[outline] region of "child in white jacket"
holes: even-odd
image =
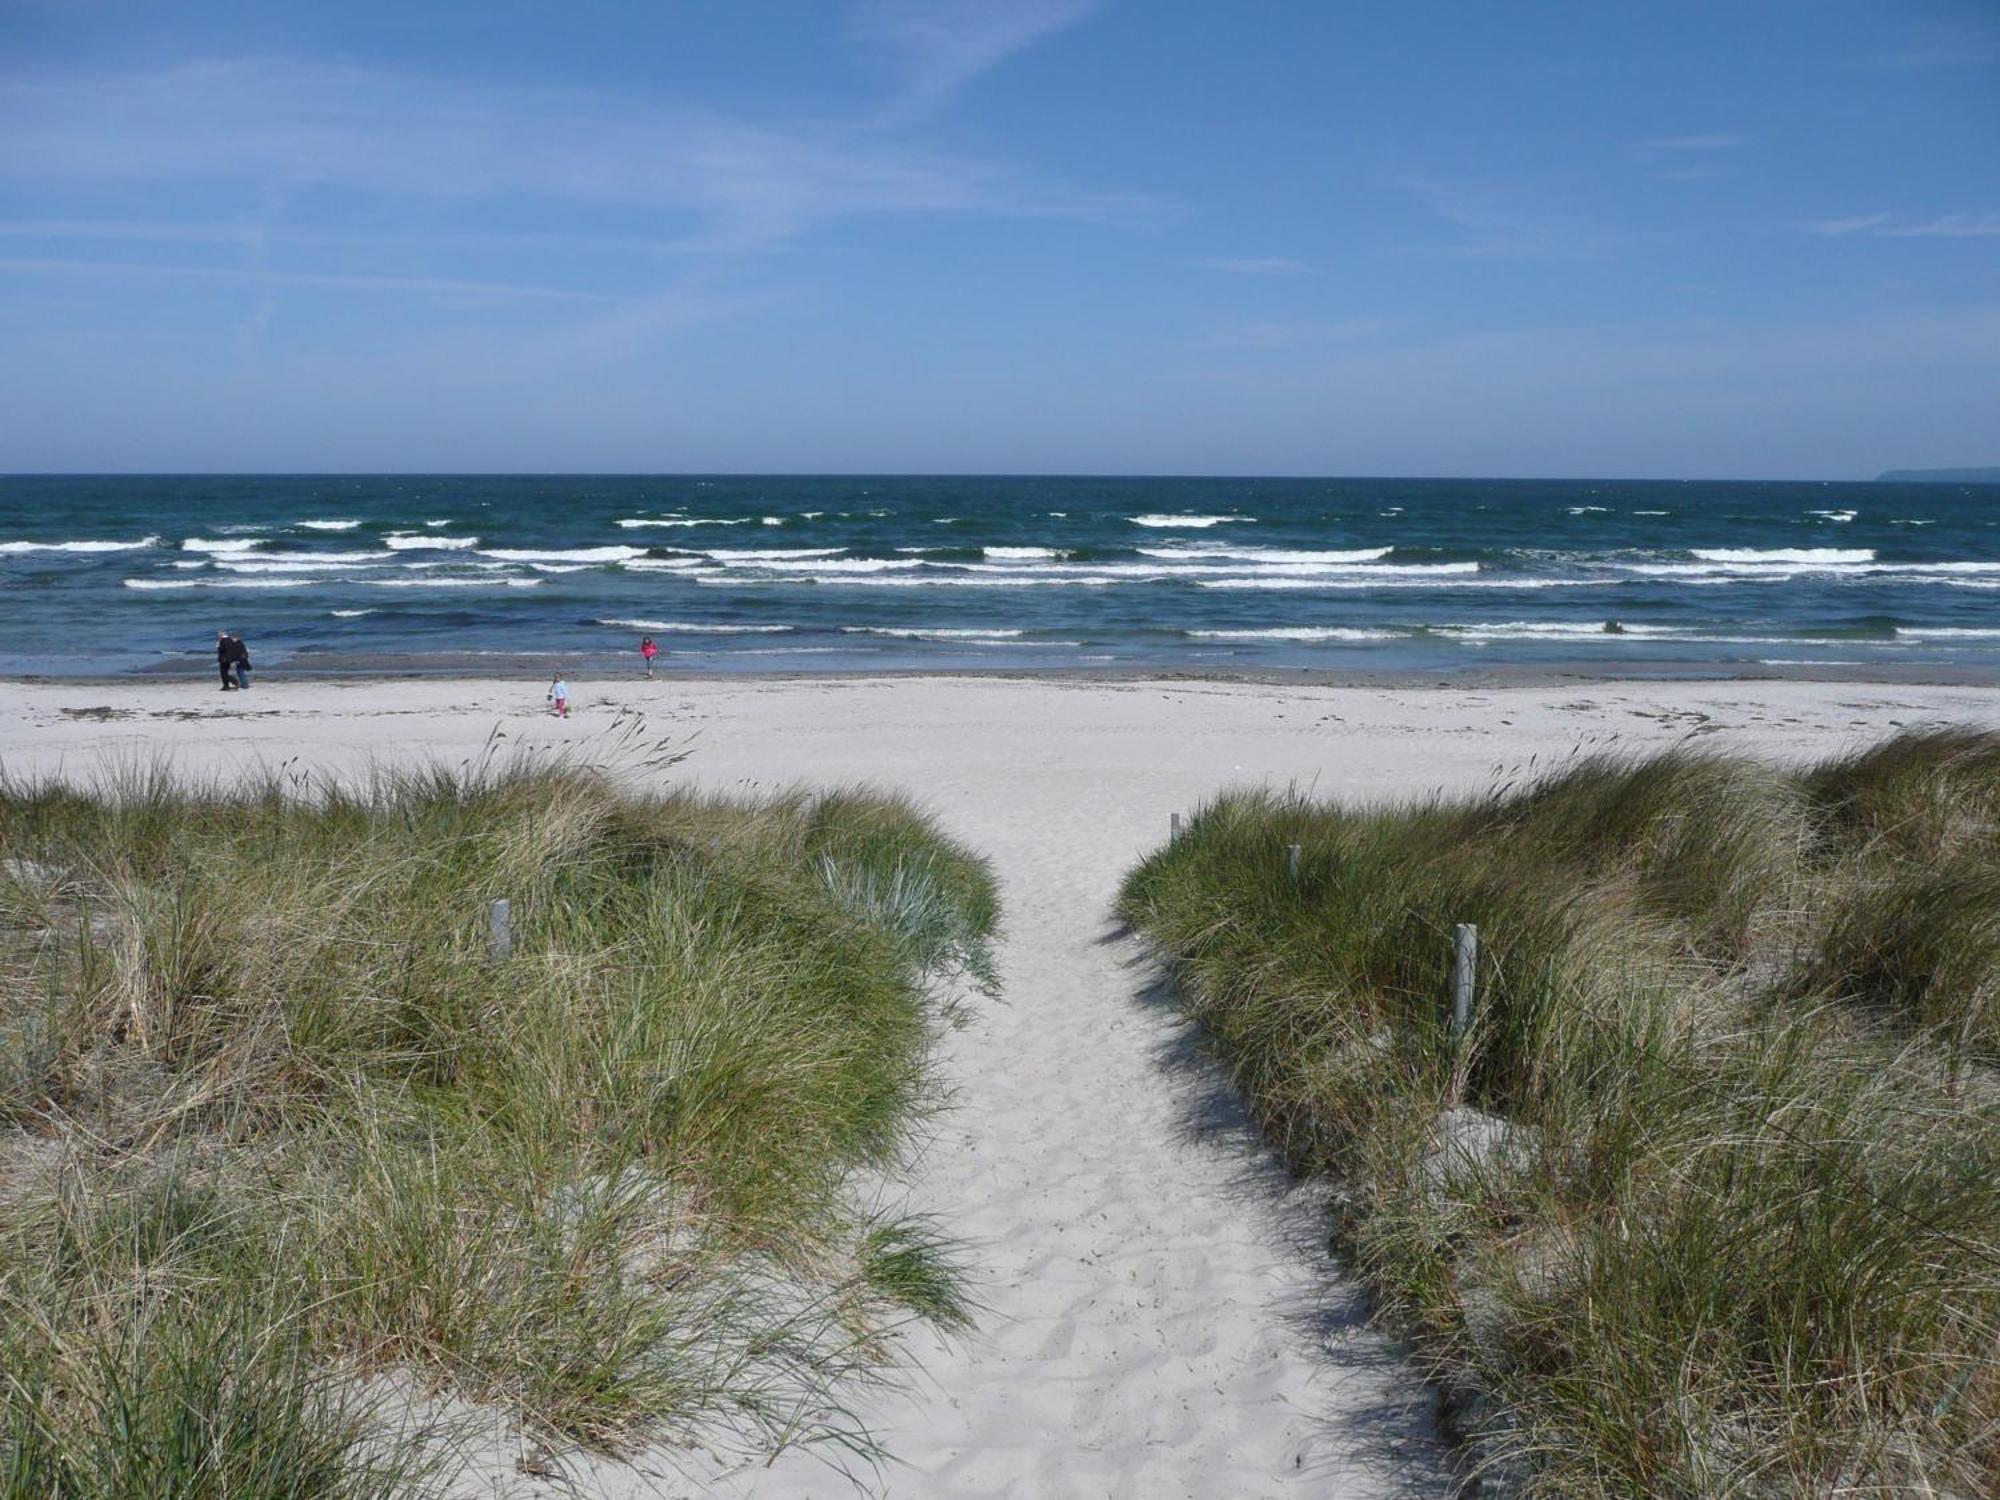
[[[547,699],[553,706],[553,711],[558,718],[568,718],[568,691],[566,682],[559,672],[553,679],[547,694]]]

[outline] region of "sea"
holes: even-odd
[[[1793,672],[1986,674],[2000,669],[2000,485],[1928,483],[832,476],[532,476],[0,477],[0,672],[10,676],[208,672],[218,628],[243,634],[262,673],[632,672],[642,635],[660,643],[664,670],[732,674],[980,669],[1379,673],[1408,678],[1514,669],[1696,677]]]

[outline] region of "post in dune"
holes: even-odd
[[[1177,842],[1183,833],[1183,814],[1177,811],[1170,814],[1170,842]]]
[[[496,960],[508,959],[511,955],[513,942],[511,927],[511,901],[505,897],[489,901],[487,909],[489,957]]]
[[[1455,926],[1452,982],[1453,1016],[1452,1026],[1454,1038],[1463,1040],[1471,1029],[1475,994],[1475,978],[1478,943],[1477,925],[1461,923]]]
[[[1295,843],[1286,844],[1286,863],[1288,876],[1295,884],[1299,878],[1302,854],[1302,845]]]

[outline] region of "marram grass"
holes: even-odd
[[[0,785],[0,1496],[360,1496],[424,1493],[448,1475],[449,1432],[412,1429],[370,1393],[391,1380],[511,1413],[541,1442],[619,1449],[722,1423],[763,1444],[825,1439],[867,1449],[845,1408],[857,1384],[884,1376],[896,1327],[916,1317],[962,1328],[967,1313],[948,1244],[927,1226],[870,1220],[842,1190],[854,1170],[895,1164],[934,1095],[927,1049],[964,979],[989,987],[995,891],[985,866],[903,802],[864,791],[744,802],[628,795],[586,769],[383,772],[359,790],[286,776],[227,791],[139,768],[94,791],[50,783]],[[512,902],[513,955],[490,955],[485,905]]]
[[[1583,759],[1474,797],[1360,808],[1259,792],[1223,795],[1127,878],[1121,909],[1171,964],[1183,999],[1291,1159],[1338,1180],[1338,1237],[1451,1387],[1484,1461],[1546,1496],[1982,1496],[2000,1493],[2000,945],[2000,735],[1959,730],[1908,736],[1798,773],[1685,748],[1642,760]],[[1481,929],[1478,1023],[1463,1041],[1449,1029],[1452,929],[1461,921]],[[1302,846],[1298,879],[1287,873],[1288,844]]]

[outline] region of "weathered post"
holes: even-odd
[[[1302,853],[1302,845],[1295,843],[1286,845],[1286,858],[1288,874],[1292,881],[1296,882],[1299,877]]]
[[[1478,932],[1475,924],[1457,924],[1455,930],[1453,977],[1453,1035],[1462,1040],[1471,1029],[1475,996],[1475,979],[1478,943]]]
[[[1177,811],[1171,814],[1170,825],[1170,842],[1177,841],[1181,837],[1183,829],[1183,815]]]
[[[495,959],[505,959],[511,956],[512,946],[511,919],[511,901],[501,897],[490,902],[488,906],[489,956]]]

